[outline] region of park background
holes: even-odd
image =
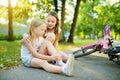
[[[52,11],[56,11],[59,15],[62,32],[61,31],[60,42],[61,42],[58,48],[61,50],[69,50],[73,48],[94,42],[103,34],[105,26],[110,24],[112,38],[117,39],[115,40],[120,40],[120,0],[0,0],[0,70],[4,70],[8,69],[13,68],[21,64],[20,55],[21,40],[22,38],[23,33],[27,32],[29,28],[30,21],[35,18],[40,18],[44,20],[49,12]]]

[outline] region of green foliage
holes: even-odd
[[[92,14],[91,9],[92,11],[92,5],[91,7],[92,3],[90,2],[85,2],[87,3],[81,2],[80,10],[78,11],[80,11],[79,14],[80,12],[77,23],[76,34],[79,36],[81,36],[82,39],[84,37],[85,39],[85,36],[82,37],[80,34],[81,34],[82,31],[83,35],[89,35],[90,36],[92,28]],[[87,6],[86,7],[86,5],[87,5]]]
[[[3,40],[8,40],[8,35],[6,34],[0,34],[0,41]],[[14,39],[17,40],[21,40],[22,39],[22,35],[14,35]]]
[[[0,6],[0,11],[1,15],[0,13],[0,18],[4,18],[7,19],[8,17],[9,16],[5,16],[8,14],[7,9],[6,7]]]
[[[26,23],[27,19],[30,19],[28,18],[32,17],[32,4],[29,3],[28,0],[18,0],[17,4],[16,5],[13,9],[13,20],[17,22],[24,23]]]
[[[8,39],[8,35],[6,34],[0,34],[0,40],[7,40]]]
[[[6,34],[0,34],[0,40],[8,40],[8,35]],[[15,34],[17,35],[14,35],[14,39],[16,40],[20,40],[24,37],[23,36],[19,34]]]
[[[115,4],[111,5],[110,6],[110,2],[109,4],[110,0],[107,1],[109,2],[99,0],[95,1],[97,0],[94,0],[94,5],[93,9],[95,17],[94,15],[94,25],[95,35],[98,36],[102,35],[104,28],[107,24],[109,24],[111,28],[111,35],[115,37],[117,35],[119,35],[120,26],[120,22],[119,24],[120,20],[119,16],[120,14],[119,12],[120,8],[120,2],[116,2]],[[76,35],[81,36],[80,34],[83,33],[83,35],[85,35],[84,37],[91,34],[92,30],[91,32],[92,28],[92,8],[93,2],[91,1],[87,1],[85,2],[81,2],[80,10],[78,11],[80,11],[79,14],[80,12],[78,19],[76,31]],[[113,30],[116,34],[116,35],[113,34]]]
[[[16,35],[14,36],[15,40],[20,40],[24,37],[21,35]]]
[[[102,34],[105,26],[108,24],[110,25],[111,29],[111,35],[114,37],[119,38],[120,30],[120,17],[119,19],[120,11],[119,13],[120,7],[120,1],[115,3],[116,4],[110,5],[110,0],[86,0],[81,0],[80,9],[79,7],[79,12],[76,29],[75,32],[75,36],[77,36],[80,38],[87,38],[87,36],[90,36],[92,31],[92,9],[94,12],[94,23],[95,35],[98,36]],[[13,9],[13,23],[14,34],[15,38],[20,39],[21,39],[21,34],[28,30],[21,28],[24,30],[22,31],[19,27],[19,26],[14,25],[15,22],[17,22],[21,24],[27,24],[27,21],[32,19],[33,18],[38,18],[45,19],[48,12],[52,10],[53,12],[54,8],[54,1],[52,0],[36,0],[39,2],[35,3],[31,3],[27,1],[29,0],[18,0],[17,4],[16,5]],[[64,31],[65,32],[69,32],[70,30],[71,25],[73,18],[74,11],[75,5],[75,0],[67,0],[66,3],[65,19],[64,24],[65,22]],[[1,12],[0,18],[1,18],[3,18],[7,21],[4,22],[7,24],[0,24],[0,34],[0,39],[6,39],[8,31],[7,25],[8,21],[8,12],[7,7],[6,7],[0,5],[0,14]],[[58,2],[58,9],[60,10],[57,12],[61,14],[61,0],[57,0]],[[36,9],[31,9],[34,7],[36,7]],[[0,19],[0,23],[3,21]],[[93,1],[94,1],[94,7],[93,5]],[[5,34],[2,33],[5,32]],[[117,0],[113,0],[115,1]]]

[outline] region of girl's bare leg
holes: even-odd
[[[62,59],[58,60],[58,64],[63,65],[64,65],[63,61],[66,62],[68,58],[67,55],[66,53],[65,55],[65,53],[61,51],[60,53],[60,51],[58,52],[50,41],[46,40],[45,39],[42,45],[39,50],[39,52],[46,55],[47,52],[49,55],[56,55],[56,54],[60,56],[60,58]]]
[[[68,59],[68,55],[65,53],[61,51],[58,51],[58,52],[62,57],[62,59],[65,63]]]
[[[55,40],[55,34],[53,33],[48,33],[45,39],[48,40],[53,44]]]
[[[43,43],[42,44],[42,45],[39,50],[40,53],[45,54],[48,52],[49,56],[50,55],[58,54],[57,50],[56,50],[50,41],[46,40],[45,39]]]
[[[60,73],[58,74],[62,73],[62,67],[54,65],[53,65],[49,63],[45,60],[42,60],[37,58],[33,58],[31,61],[31,66],[37,68],[42,68],[47,71],[53,73]]]
[[[74,55],[72,54],[70,54],[66,64],[65,65],[61,67],[62,66],[58,66],[50,64],[45,60],[37,59],[39,58],[34,58],[32,59],[30,64],[31,64],[32,67],[38,68],[42,68],[47,71],[53,73],[60,73],[58,74],[62,73],[66,75],[71,76],[73,75],[74,63]]]

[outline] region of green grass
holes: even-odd
[[[21,64],[20,55],[20,48],[21,46],[20,41],[9,42],[7,41],[0,41],[0,70],[7,70],[15,67]]]
[[[0,41],[0,71],[5,70],[11,69],[12,68],[16,68],[14,67],[18,66],[22,64],[21,58],[20,60],[20,55],[21,41],[20,40],[18,41],[9,42],[7,41]],[[72,49],[78,47],[91,43],[95,42],[95,40],[81,40],[77,41],[77,40],[73,43],[75,44],[65,43],[60,43],[58,49],[64,51]]]
[[[97,41],[95,40],[76,40],[75,39],[74,44],[66,43],[60,43],[58,49],[58,50],[62,50],[63,51],[74,49],[74,48],[83,46],[91,43],[95,43]]]

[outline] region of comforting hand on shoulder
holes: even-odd
[[[26,47],[32,46],[31,40],[31,36],[27,34],[23,35],[22,43],[26,46],[28,46]]]

